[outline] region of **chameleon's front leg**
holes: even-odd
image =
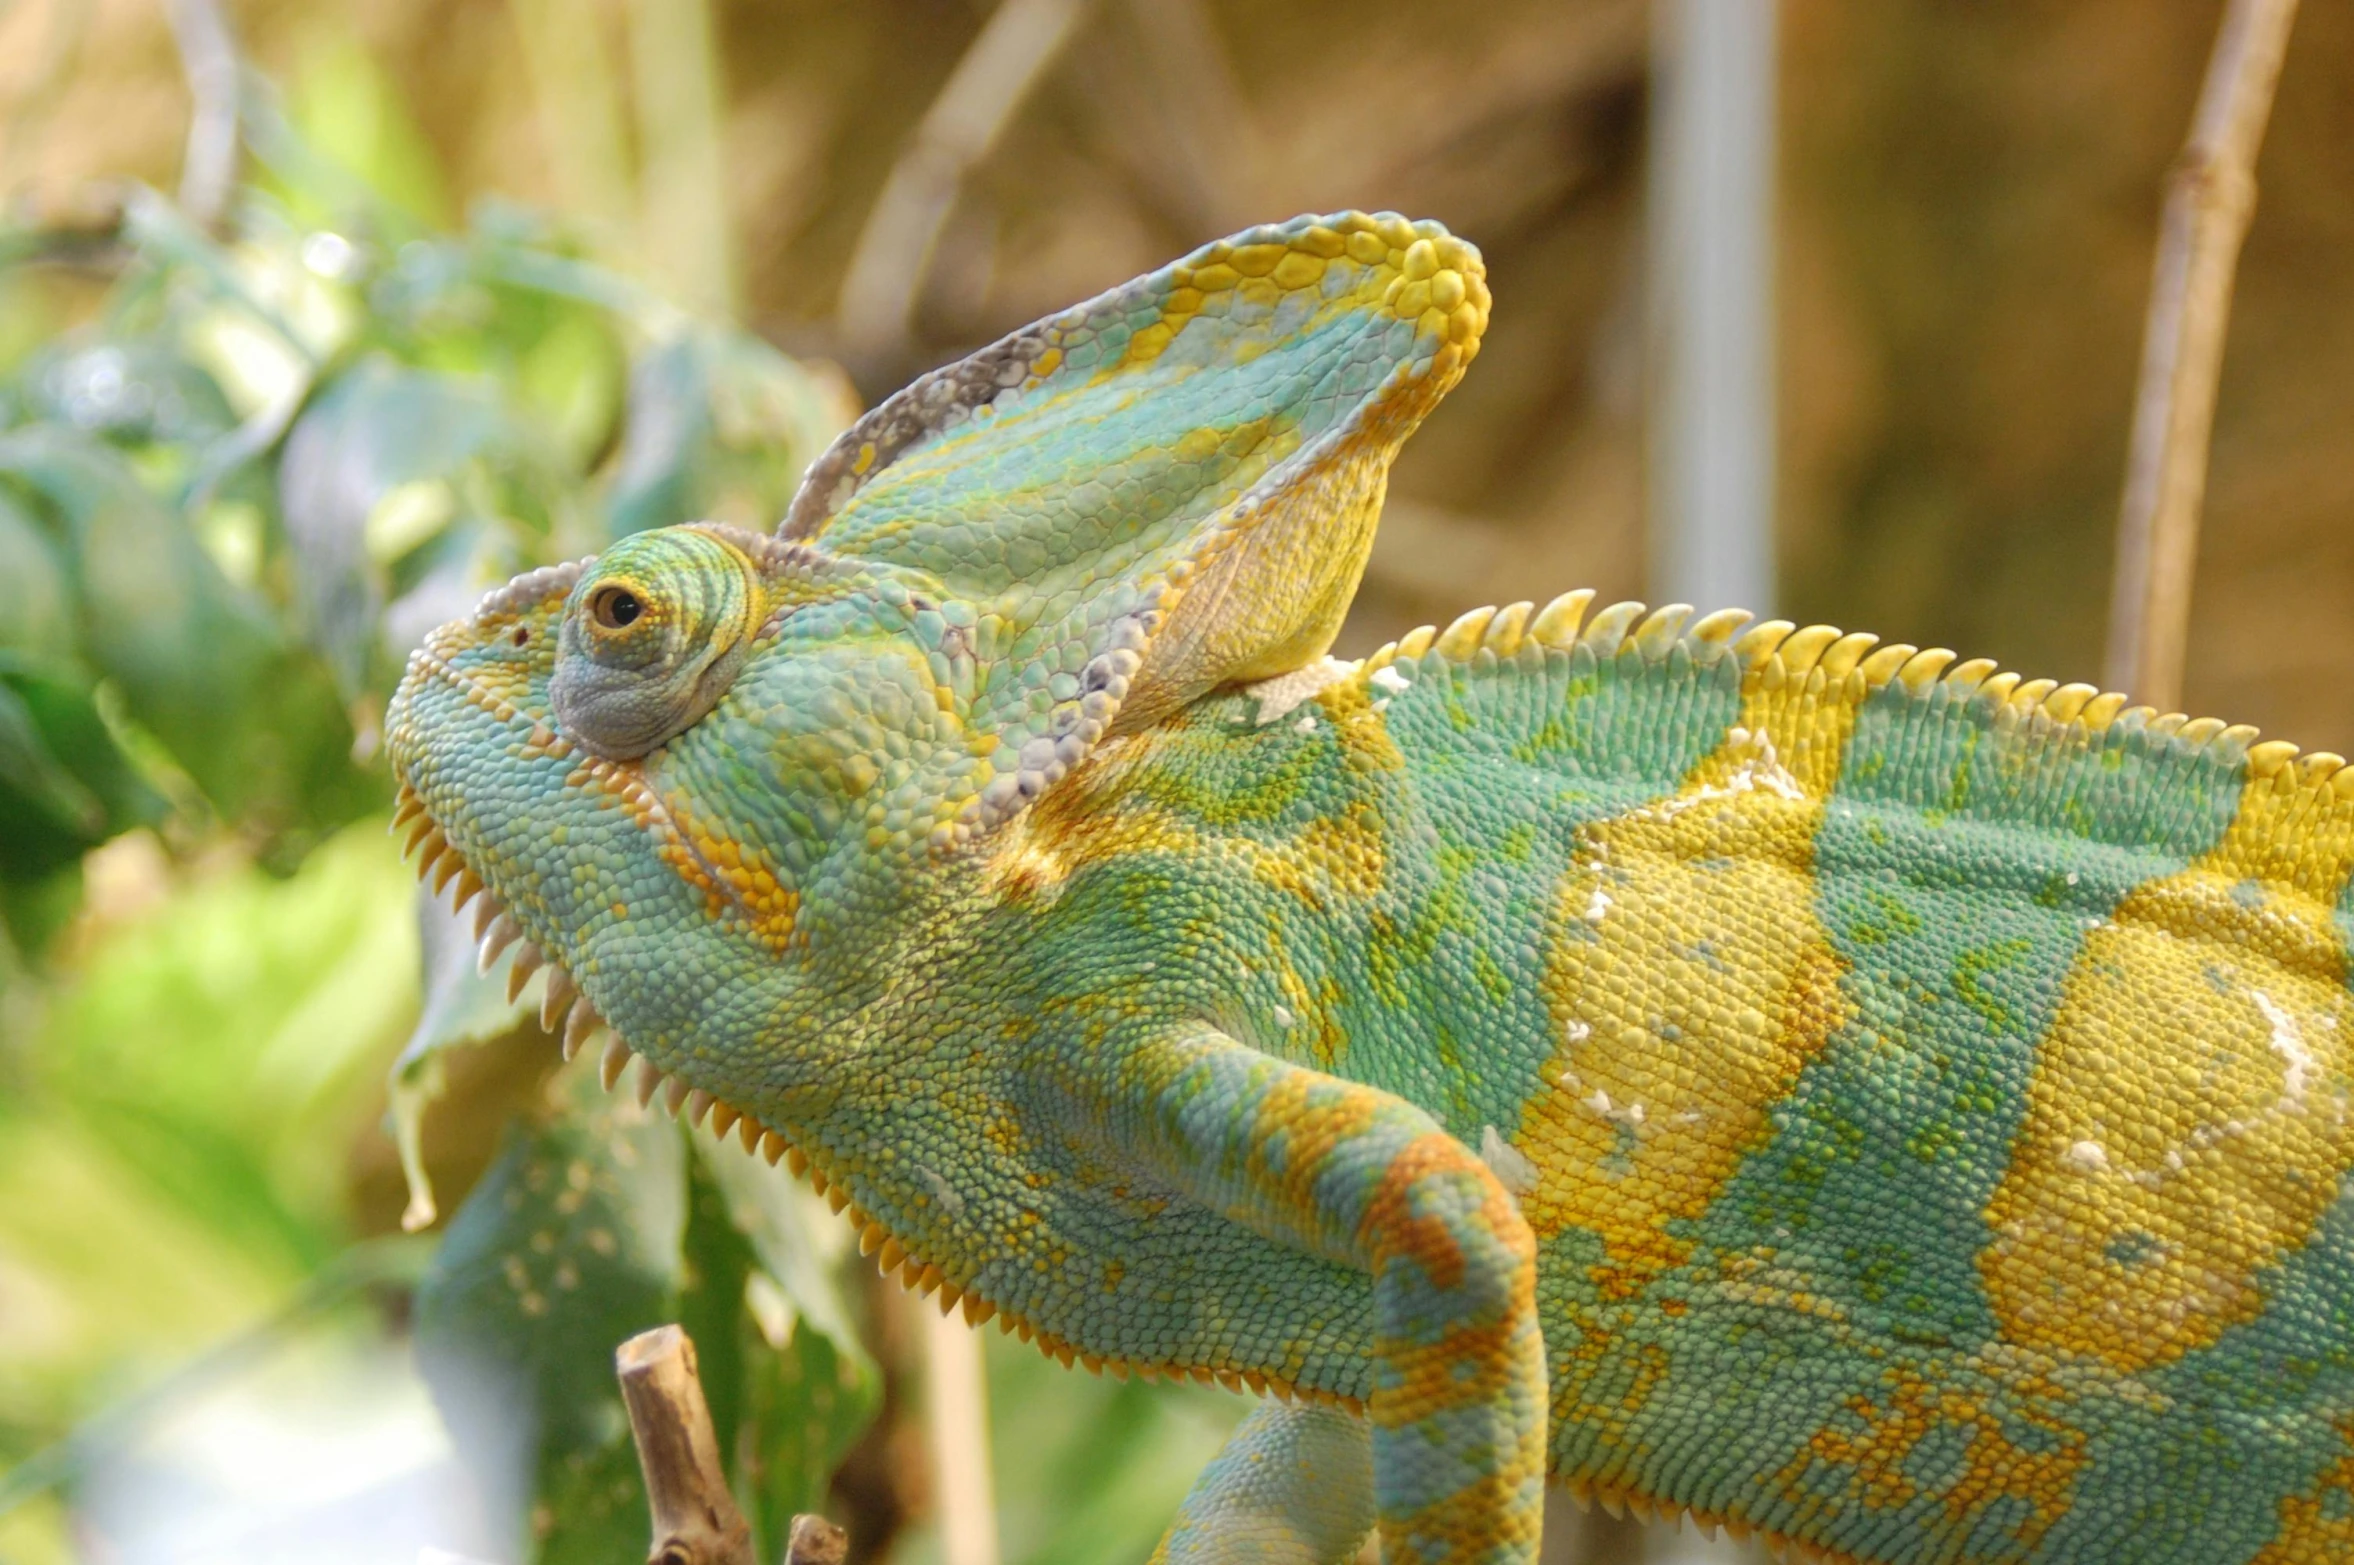
[[[1116,1149],[1164,1182],[1268,1237],[1362,1269],[1373,1278],[1374,1313],[1369,1415],[1375,1503],[1387,1560],[1522,1563],[1535,1559],[1541,1528],[1547,1372],[1535,1310],[1535,1240],[1513,1201],[1482,1161],[1414,1105],[1389,1094],[1269,1057],[1207,1027],[1193,1027],[1106,1056],[1089,1096]]]
[[[1195,1484],[1151,1561],[1151,1565],[1339,1565],[1354,1558],[1376,1522],[1368,1427],[1360,1415],[1341,1408],[1266,1402],[1247,1418]]]

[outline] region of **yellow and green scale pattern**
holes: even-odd
[[[608,1026],[608,1079],[638,1058],[644,1086],[819,1182],[908,1283],[1096,1370],[1189,1375],[1272,1394],[1200,1482],[1161,1547],[1169,1561],[1346,1560],[1376,1526],[1390,1560],[1533,1561],[1545,1485],[1759,1533],[1805,1560],[2296,1565],[2354,1558],[2354,888],[2354,768],[2237,730],[1855,634],[1567,597],[1472,613],[1349,665],[1323,658],[1364,562],[1390,455],[1474,356],[1488,306],[1476,252],[1435,225],[1354,212],[1250,231],[934,374],[869,414],[817,465],[778,538],[693,526],[627,538],[594,560],[520,579],[427,641],[388,724],[424,863],[529,943],[581,1034]]]

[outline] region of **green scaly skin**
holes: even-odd
[[[1091,1368],[1192,1375],[1279,1394],[1238,1432],[1163,1541],[1169,1560],[1343,1560],[1377,1524],[1390,1560],[1533,1560],[1545,1483],[1763,1533],[1801,1558],[1856,1561],[2323,1562],[2354,1552],[2354,1124],[2347,938],[2354,925],[2354,772],[2253,735],[1834,631],[1567,598],[1477,612],[1349,666],[1322,659],[1363,566],[1389,457],[1474,355],[1488,305],[1476,252],[1433,225],[1347,213],[1242,234],[924,379],[865,418],[814,469],[779,536],[672,528],[510,584],[415,655],[388,725],[425,868],[547,961],[571,1039],[609,1022],[608,1075],[628,1062],[847,1203],[887,1270]]]

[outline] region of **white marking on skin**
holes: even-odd
[[[1401,693],[1410,687],[1411,680],[1393,664],[1384,666],[1374,671],[1369,677],[1372,684],[1392,694]]]
[[[1329,686],[1349,676],[1359,666],[1326,656],[1301,668],[1246,687],[1243,693],[1258,700],[1256,724],[1263,727],[1286,716]],[[1302,732],[1313,726],[1311,718],[1302,721]]]
[[[1539,1171],[1528,1158],[1504,1139],[1493,1124],[1483,1125],[1479,1155],[1504,1187],[1516,1196],[1525,1194],[1537,1187]]]
[[[2291,1101],[2301,1103],[2319,1062],[2304,1042],[2294,1016],[2261,991],[2250,991],[2252,999],[2265,1018],[2271,1030],[2270,1047],[2284,1061],[2284,1092]]]
[[[1599,1088],[1579,1102],[1601,1118],[1631,1127],[1642,1127],[1647,1117],[1645,1107],[1641,1102],[1630,1103],[1623,1106],[1615,1105],[1606,1090]]]
[[[1585,922],[1597,926],[1612,905],[1611,899],[1598,887],[1592,893],[1588,904],[1582,916]]]
[[[1315,732],[1316,726],[1315,716],[1311,713],[1302,715],[1294,726],[1297,731],[1304,734]]]
[[[1296,1020],[1287,1007],[1277,1006],[1273,1008],[1273,1016],[1279,1026],[1287,1029],[1293,1026]]]
[[[2087,1172],[2105,1172],[2109,1167],[2109,1162],[2105,1149],[2100,1143],[2088,1140],[2080,1140],[2067,1149],[2062,1159],[2071,1166]]]
[[[943,1175],[928,1167],[919,1165],[919,1172],[943,1210],[952,1218],[961,1215],[964,1204],[961,1196]]]
[[[1581,1020],[1570,1019],[1565,1026],[1565,1036],[1572,1045],[1586,1041],[1591,1035],[1591,1027]]]

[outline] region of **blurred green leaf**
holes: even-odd
[[[511,1130],[503,1153],[457,1214],[419,1300],[419,1358],[470,1465],[510,1476],[512,1507],[529,1515],[536,1560],[633,1562],[642,1557],[646,1520],[611,1358],[628,1335],[676,1321],[694,1341],[716,1434],[745,1509],[772,1554],[792,1513],[819,1504],[834,1468],[880,1404],[880,1375],[852,1336],[834,1272],[847,1236],[816,1231],[805,1195],[733,1143],[680,1129],[600,1090],[587,1060],[560,1075],[534,1119]]]
[[[405,648],[386,647],[379,622],[404,562],[420,554],[465,511],[485,501],[469,464],[494,451],[509,465],[522,462],[495,394],[488,387],[409,369],[376,355],[352,368],[315,397],[289,433],[278,474],[285,529],[295,568],[296,597],[306,629],[349,696],[370,689]],[[466,535],[474,550],[494,553],[494,559],[467,562],[470,573],[490,579],[510,571],[520,555],[505,538],[477,531]]]
[[[593,1069],[561,1075],[541,1115],[510,1128],[504,1149],[455,1218],[417,1298],[417,1347],[421,1368],[467,1463],[529,1523],[535,1559],[634,1561],[642,1557],[647,1527],[643,1497],[632,1480],[626,1507],[603,1504],[634,1457],[611,1358],[622,1339],[669,1319],[678,1291],[687,1226],[685,1155],[678,1129],[599,1091]]]
[[[643,356],[630,380],[628,425],[617,461],[608,508],[611,536],[703,518],[733,521],[763,531],[777,525],[806,466],[844,422],[844,399],[816,375],[752,336],[707,327],[692,327]]]
[[[355,34],[320,38],[297,67],[289,100],[291,120],[310,149],[410,219],[429,226],[446,227],[453,213],[437,160],[395,86]]]
[[[434,1191],[426,1170],[423,1149],[423,1118],[446,1087],[448,1053],[500,1040],[529,1025],[535,1002],[508,998],[507,985],[516,951],[510,949],[486,971],[478,971],[477,950],[470,923],[422,889],[415,898],[423,956],[424,1008],[390,1076],[391,1120],[410,1201],[402,1223],[411,1230],[433,1223],[438,1216]]]
[[[0,435],[0,477],[11,479],[55,517],[70,545],[89,662],[120,687],[128,713],[160,738],[211,797],[232,804],[247,795],[237,724],[247,718],[248,697],[278,650],[278,636],[255,601],[229,583],[186,525],[142,486],[121,455],[90,438],[52,425],[33,425]]]
[[[699,1134],[692,1138],[702,1176],[720,1199],[715,1211],[748,1245],[758,1267],[744,1281],[750,1347],[742,1363],[745,1437],[734,1442],[739,1494],[770,1554],[780,1548],[792,1514],[821,1507],[832,1473],[881,1407],[881,1372],[857,1337],[839,1279],[851,1247],[848,1230],[809,1189],[784,1177],[733,1141]]]
[[[78,659],[80,648],[79,618],[65,561],[50,533],[23,507],[0,492],[0,647],[56,661]]]

